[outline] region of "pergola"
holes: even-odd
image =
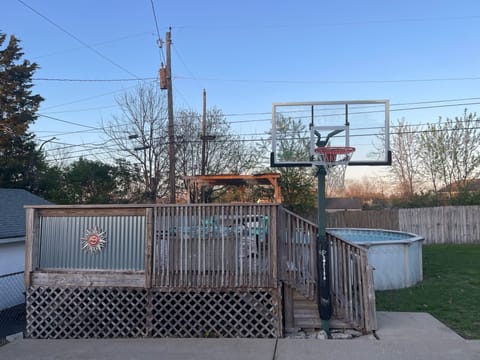
[[[188,184],[188,188],[193,187],[197,189],[201,188],[203,186],[227,186],[225,185],[237,186],[240,188],[242,199],[243,201],[243,194],[246,187],[254,185],[269,185],[273,187],[274,191],[274,203],[281,203],[282,200],[281,195],[281,190],[278,181],[280,174],[274,173],[266,173],[268,174],[248,175],[234,175],[230,174],[210,175],[186,176],[185,178]]]

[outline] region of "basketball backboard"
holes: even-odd
[[[391,158],[389,140],[389,100],[355,100],[353,101],[295,102],[287,103],[273,103],[272,108],[272,143],[271,166],[312,166],[314,163],[312,155],[316,146],[347,147],[354,147],[355,151],[348,165],[363,165],[378,166],[391,164]]]

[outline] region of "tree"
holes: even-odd
[[[281,188],[283,199],[283,205],[289,209],[300,214],[304,215],[310,212],[314,209],[316,203],[315,180],[314,172],[310,168],[290,167],[279,167],[274,169],[281,175],[279,182]],[[304,159],[309,158],[310,139],[303,136],[308,131],[300,120],[289,117],[280,116],[277,120],[277,157],[287,159]],[[268,154],[269,159],[271,144],[271,139],[261,142],[256,152],[262,154]],[[271,138],[271,131],[267,133]]]
[[[65,181],[64,185],[67,202],[71,204],[101,204],[112,203],[117,189],[116,174],[116,170],[113,166],[97,161],[93,161],[81,158],[70,165],[65,169]]]
[[[9,39],[8,44],[0,50],[0,187],[10,187],[23,188],[38,194],[38,188],[35,179],[41,168],[45,166],[44,160],[40,152],[35,149],[34,135],[28,132],[29,127],[37,118],[36,113],[43,98],[39,95],[32,93],[32,76],[38,67],[36,63],[30,63],[27,59],[22,59],[24,54],[19,46],[19,42],[13,34]],[[7,38],[6,34],[0,33],[0,49],[4,44]]]
[[[422,169],[424,174],[427,174],[435,191],[441,186],[448,188],[451,196],[453,191],[466,186],[469,180],[473,179],[477,174],[480,167],[480,121],[475,113],[469,113],[465,110],[463,116],[452,119],[447,117],[444,121],[441,117],[436,124],[429,124],[427,128],[422,134],[420,138],[420,148],[419,155],[422,160],[423,165]]]
[[[176,155],[177,173],[183,182],[185,191],[189,191],[187,184],[184,180],[186,176],[201,175],[204,167],[206,175],[231,173],[238,174],[252,169],[258,162],[257,154],[241,137],[234,135],[228,122],[220,109],[212,108],[207,111],[206,122],[206,136],[202,141],[202,117],[194,111],[183,110],[176,113]],[[213,193],[213,189],[206,189],[206,202],[211,202],[223,192]],[[189,194],[191,202],[198,202],[200,198],[198,193],[192,190]],[[202,144],[205,140],[205,159],[202,159]]]
[[[400,119],[394,127],[391,136],[392,164],[390,168],[390,171],[399,187],[400,191],[403,195],[412,196],[418,189],[418,185],[422,182],[419,173],[418,150],[418,144],[419,138],[418,131],[412,126],[406,123],[405,119]]]
[[[132,178],[138,180],[136,187],[132,184],[134,193],[141,193],[141,201],[154,203],[159,199],[166,197],[168,193],[168,148],[166,99],[164,94],[160,92],[155,84],[140,84],[134,91],[125,93],[116,100],[121,110],[121,115],[113,117],[113,120],[103,127],[105,133],[108,138],[119,150],[115,154],[124,153],[126,158],[133,158],[134,169],[140,176]]]

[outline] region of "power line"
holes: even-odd
[[[480,18],[480,15],[468,15],[464,16],[440,17],[401,18],[399,19],[391,19],[356,21],[352,21],[316,23],[295,23],[291,22],[285,23],[280,23],[273,25],[264,25],[258,24],[254,25],[250,24],[248,26],[249,29],[266,29],[289,28],[293,28],[297,29],[302,28],[314,28],[336,26],[365,25],[387,24],[411,22],[432,22],[455,21],[475,20]],[[245,24],[232,24],[220,26],[216,24],[214,25],[181,25],[173,26],[173,28],[180,29],[215,29],[238,28],[245,28]]]
[[[108,79],[85,79],[63,78],[32,78],[32,80],[37,81],[42,81],[63,82],[117,82],[146,81],[157,80],[157,78],[153,77],[137,78],[139,77],[135,78],[130,78]]]
[[[156,31],[157,37],[157,43],[159,50],[160,58],[162,63],[165,63],[165,57],[163,51],[162,42],[160,33],[158,25],[158,21],[157,18],[154,4],[153,0],[150,0],[153,17]]]
[[[128,39],[135,37],[139,37],[148,34],[152,35],[151,34],[151,32],[142,32],[140,33],[132,34],[117,38],[100,42],[92,44],[91,46],[95,46],[96,47],[116,42]],[[47,57],[64,54],[78,50],[84,49],[84,46],[80,47],[78,47],[67,49],[61,50],[46,54],[37,56],[35,56],[31,59],[36,60]]]
[[[81,102],[87,101],[101,97],[114,94],[121,92],[125,92],[128,90],[136,87],[136,85],[133,86],[129,87],[128,87],[124,89],[112,91],[105,93],[93,95],[88,97],[76,100],[71,101],[69,102],[51,106],[42,109],[46,110],[65,106]]]
[[[176,76],[175,79],[180,80],[195,80],[227,82],[242,83],[253,83],[276,84],[375,84],[398,83],[408,83],[431,82],[442,82],[465,81],[476,81],[480,80],[480,76],[464,77],[433,78],[415,79],[394,79],[372,80],[279,80],[257,79],[237,79],[215,78],[199,78],[184,76]]]
[[[391,112],[401,111],[420,110],[437,108],[448,107],[475,105],[479,105],[480,102],[465,102],[458,104],[449,104],[426,106],[422,106],[397,109],[390,109]],[[471,98],[441,100],[437,100],[417,102],[405,103],[391,104],[391,107],[397,106],[418,105],[432,103],[436,104],[446,102],[453,102],[473,100],[480,100],[480,98],[473,97]],[[93,130],[101,131],[102,127],[93,127],[61,119],[43,114],[39,114],[39,116],[50,118],[50,119],[74,125],[88,128],[90,130],[85,130],[82,132],[90,132]],[[257,123],[258,122],[270,122],[272,118],[264,118],[262,119],[256,119],[240,120],[228,121],[228,124]],[[225,117],[233,116],[252,115],[265,115],[271,113],[262,112],[257,113],[244,113],[224,114]],[[108,128],[112,128],[124,126],[129,126],[128,122],[127,123],[113,125]],[[62,133],[54,133],[58,136],[62,135]],[[80,133],[83,131],[76,131],[75,133]],[[69,132],[64,134],[71,134]],[[364,113],[369,113],[368,111]]]
[[[22,0],[17,0],[17,1],[48,22],[52,25],[72,38],[105,60],[123,71],[136,78],[138,78],[137,76],[125,68],[104,55],[100,52],[90,45],[86,43],[76,36],[58,24],[29,5]]]
[[[435,78],[413,79],[394,79],[372,80],[278,80],[256,79],[236,79],[214,78],[197,78],[188,67],[181,56],[177,51],[175,46],[173,46],[175,52],[181,62],[190,74],[190,76],[180,76],[182,75],[173,76],[173,79],[180,80],[211,81],[233,82],[248,83],[260,83],[283,84],[374,84],[397,83],[437,82],[468,81],[476,81],[480,80],[480,76],[464,77]],[[120,82],[157,80],[157,77],[147,77],[141,78],[136,76],[133,78],[101,79],[86,79],[64,78],[34,78],[31,80],[42,81],[71,82]]]
[[[78,126],[90,129],[99,129],[98,127],[94,127],[69,121],[50,116],[43,114],[38,113],[37,115],[41,117],[49,118],[50,119],[64,123],[66,123],[72,125]]]

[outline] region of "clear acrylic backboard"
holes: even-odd
[[[378,166],[391,164],[391,157],[389,139],[389,100],[355,100],[349,101],[294,102],[284,103],[273,103],[272,108],[272,143],[271,166],[311,166],[315,164],[314,149],[319,145],[333,147],[352,147],[356,149],[349,162],[349,166],[361,165]]]

